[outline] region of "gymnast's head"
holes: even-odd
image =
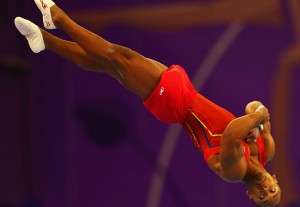
[[[281,198],[281,189],[279,185],[275,175],[271,176],[268,172],[264,173],[258,172],[245,181],[245,183],[247,187],[247,191],[246,193],[248,196],[257,206],[262,207],[276,207],[279,205]]]

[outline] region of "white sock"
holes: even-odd
[[[50,9],[51,5],[52,7],[55,3],[51,0],[34,0],[37,6],[41,12],[42,13],[44,26],[47,29],[56,29],[56,27],[53,22],[52,19]]]
[[[29,45],[31,49],[34,53],[39,53],[39,52],[44,50],[45,48],[45,46],[42,34],[38,26],[33,23],[30,21],[20,17],[16,17],[14,23],[15,21],[15,25],[19,32],[24,36],[25,36],[28,41]]]

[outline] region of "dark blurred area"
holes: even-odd
[[[1,136],[0,155],[0,207],[130,207],[191,207],[202,206],[225,207],[239,206],[250,207],[254,205],[246,198],[244,186],[226,183],[211,172],[187,135],[175,126],[169,126],[159,122],[146,111],[140,99],[104,74],[84,71],[47,50],[37,54],[32,53],[25,39],[15,29],[13,21],[16,16],[27,18],[42,27],[41,15],[35,5],[34,1],[2,0],[0,4],[0,107],[0,132]],[[238,116],[243,115],[245,106],[249,101],[260,100],[269,108],[273,133],[277,147],[276,157],[266,168],[276,175],[283,190],[282,207],[300,207],[300,180],[298,176],[300,172],[300,142],[297,136],[300,120],[300,94],[300,0],[159,0],[135,0],[73,1],[55,1],[58,5],[80,24],[112,42],[126,46],[166,65],[179,64],[185,68],[196,88],[205,96]],[[53,30],[52,34],[70,40],[61,31]]]

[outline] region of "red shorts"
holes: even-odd
[[[159,120],[166,123],[182,123],[185,118],[191,104],[193,100],[197,93],[194,88],[188,76],[183,68],[177,65],[174,65],[165,71],[163,71],[161,79],[157,87],[150,96],[144,103],[145,107]]]

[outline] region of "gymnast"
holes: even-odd
[[[275,144],[270,129],[270,115],[267,108],[259,101],[250,102],[245,108],[245,115],[237,118],[231,113],[199,94],[194,88],[184,69],[178,65],[168,67],[161,63],[146,57],[128,48],[110,42],[80,26],[75,22],[51,0],[34,0],[42,15],[45,29],[62,29],[74,42],[63,40],[51,34],[30,21],[19,17],[15,17],[15,25],[18,30],[27,40],[32,51],[37,53],[47,49],[71,61],[81,68],[86,70],[105,73],[117,80],[126,88],[139,96],[146,108],[159,120],[165,123],[177,123],[183,126],[195,145],[202,153],[209,168],[222,179],[228,182],[241,182],[247,187],[246,194],[257,206],[272,207],[278,206],[281,198],[281,190],[275,175],[270,175],[264,167],[275,155]]]

